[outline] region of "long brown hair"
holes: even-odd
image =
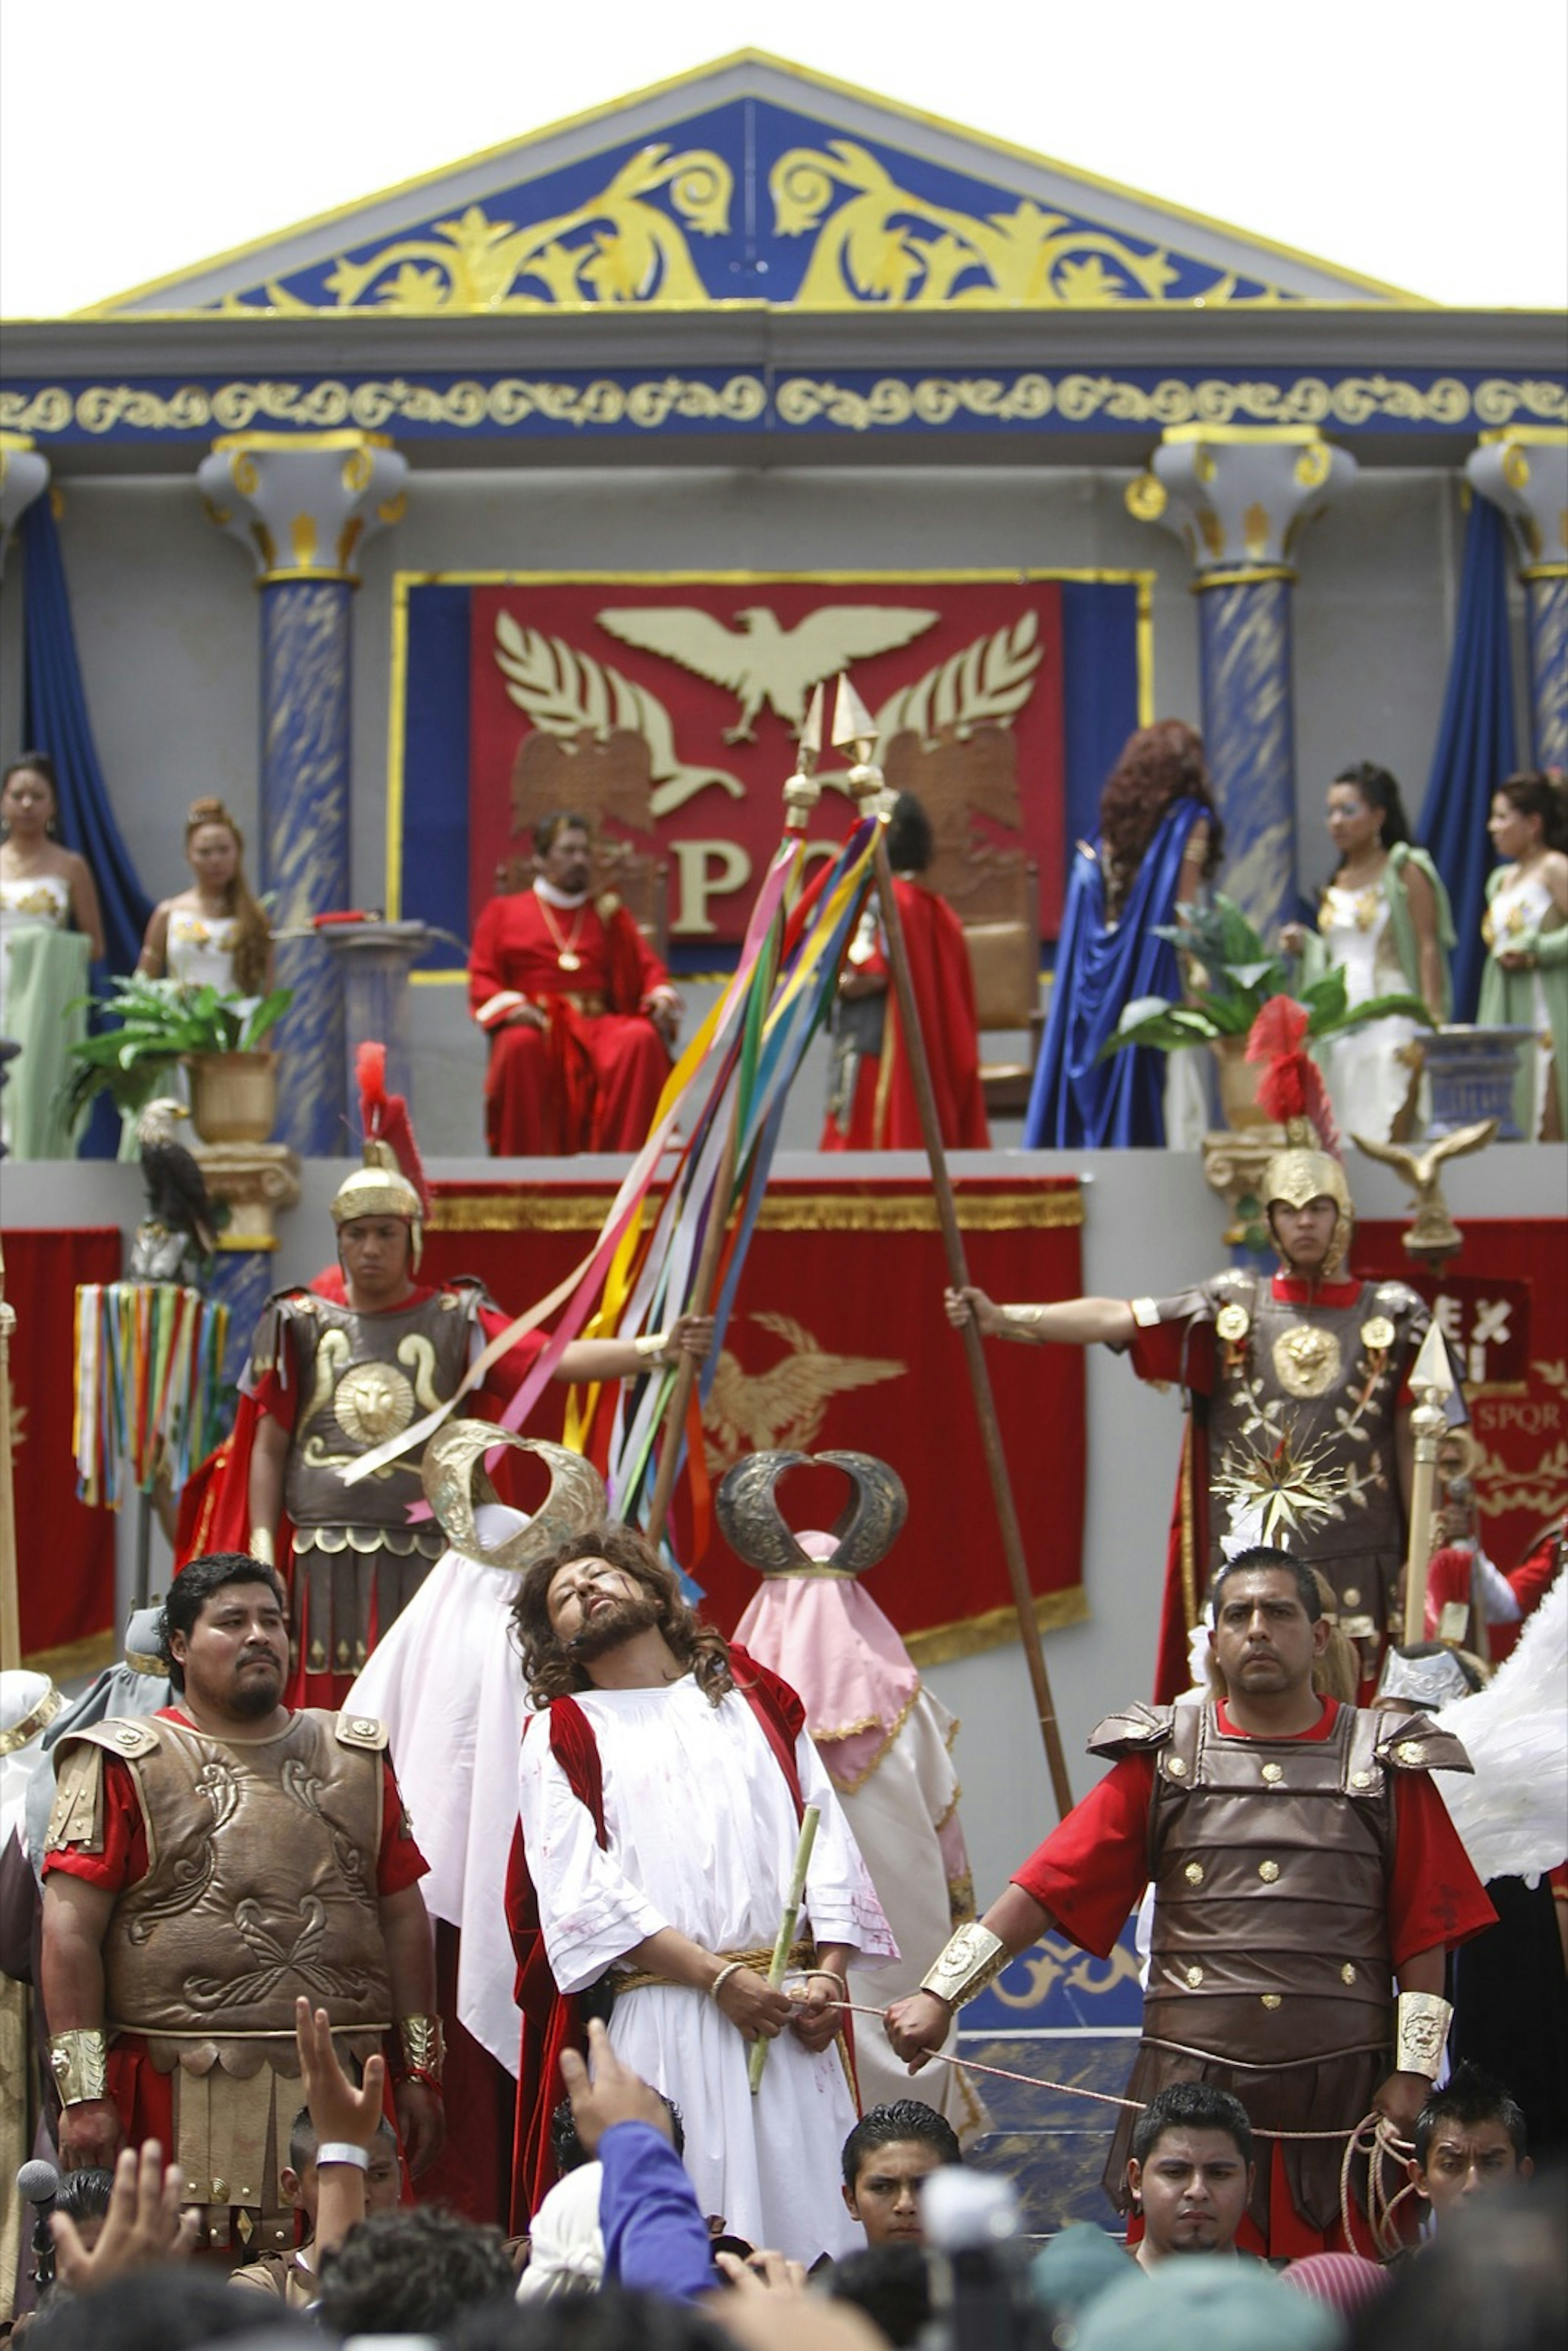
[[[1223,828],[1216,808],[1200,734],[1186,723],[1169,718],[1131,735],[1102,791],[1100,826],[1111,910],[1115,913],[1130,893],[1147,848],[1169,808],[1178,799],[1194,799],[1208,812],[1209,835],[1203,870],[1206,878],[1217,872],[1222,857]]]
[[[638,1530],[617,1521],[604,1520],[562,1541],[528,1569],[511,1611],[525,1679],[535,1706],[545,1706],[558,1697],[594,1687],[586,1667],[575,1662],[557,1636],[548,1611],[550,1583],[562,1567],[585,1559],[601,1558],[621,1569],[644,1588],[658,1608],[657,1626],[684,1670],[689,1670],[713,1706],[734,1687],[727,1643],[716,1628],[703,1624],[682,1597],[676,1577]]]
[[[199,797],[188,809],[183,842],[187,852],[195,831],[209,825],[221,825],[231,832],[237,850],[235,872],[225,888],[225,913],[237,923],[232,955],[237,992],[247,996],[263,994],[267,986],[271,936],[266,913],[248,887],[244,870],[245,836],[220,797]]]
[[[1542,823],[1542,844],[1546,849],[1562,849],[1568,845],[1568,798],[1562,771],[1540,770],[1515,772],[1497,785],[1494,796],[1505,797],[1518,812],[1527,817],[1539,817]]]

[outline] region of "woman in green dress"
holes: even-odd
[[[1568,810],[1562,777],[1536,770],[1516,774],[1500,784],[1493,798],[1488,830],[1500,862],[1488,880],[1488,909],[1481,926],[1489,952],[1481,983],[1479,1019],[1483,1025],[1531,1027],[1538,1041],[1520,1053],[1514,1114],[1526,1140],[1561,1140],[1568,1135]]]

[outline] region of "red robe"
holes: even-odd
[[[948,1149],[989,1149],[990,1138],[979,1074],[979,1048],[972,968],[962,926],[945,901],[914,879],[894,877],[894,887],[909,962],[912,988],[932,1080],[942,1143]],[[861,1060],[847,1131],[829,1116],[819,1146],[823,1152],[868,1149],[920,1150],[925,1145],[886,951],[880,935],[874,952],[859,968],[888,981],[882,1053]]]
[[[586,1152],[631,1152],[642,1147],[669,1071],[670,1053],[646,1011],[657,992],[670,989],[669,975],[625,910],[609,896],[570,910],[549,906],[531,890],[491,899],[479,918],[469,968],[470,1012],[492,1038],[486,1087],[486,1141],[494,1156],[554,1156]],[[505,1026],[507,1016],[526,1002],[547,1013],[547,1027]],[[580,960],[576,968],[561,968],[562,941]]]

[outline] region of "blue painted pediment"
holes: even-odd
[[[533,314],[593,308],[695,309],[737,301],[808,310],[1094,308],[1150,302],[1226,306],[1409,298],[1170,206],[749,52],[501,149],[101,306],[99,315],[203,310],[232,313]]]

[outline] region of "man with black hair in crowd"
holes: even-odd
[[[1253,2132],[1245,2109],[1238,2099],[1209,2082],[1186,2081],[1170,2084],[1151,2100],[1134,2124],[1126,2181],[1133,2209],[1143,2215],[1144,2231],[1134,2256],[1146,2271],[1173,2257],[1196,2253],[1231,2255],[1254,2182]]]
[[[1254,2128],[1272,2138],[1272,2162],[1257,2168],[1239,2244],[1293,2258],[1338,2241],[1343,2140],[1373,2106],[1408,2132],[1441,2065],[1450,2010],[1443,1995],[1445,1950],[1490,1922],[1492,1913],[1429,1773],[1469,1768],[1461,1744],[1425,1717],[1397,1718],[1317,1695],[1312,1671],[1331,1634],[1311,1567],[1287,1553],[1260,1547],[1239,1552],[1215,1579],[1211,1646],[1228,1696],[1207,1705],[1134,1706],[1100,1724],[1088,1745],[1114,1766],[1027,1862],[978,1924],[958,1930],[914,1994],[888,2011],[889,2037],[915,2071],[944,2039],[954,2010],[1051,1929],[1106,1958],[1151,1877],[1155,1887],[1150,1973],[1129,2096],[1145,2103],[1173,2080],[1206,2080],[1242,2096]],[[1103,2179],[1113,2201],[1125,2210],[1131,2121],[1123,2116]]]
[[[919,2191],[924,2179],[941,2166],[962,2164],[958,2137],[948,2122],[925,2102],[904,2099],[870,2108],[845,2139],[841,2154],[843,2199],[848,2212],[863,2227],[868,2246],[925,2242]]]
[[[279,2187],[287,2204],[305,2217],[305,2241],[287,2252],[274,2251],[232,2272],[228,2282],[236,2287],[276,2296],[288,2307],[302,2309],[313,2306],[319,2294],[316,2237],[319,2187],[318,2169],[319,2136],[308,2105],[296,2114],[289,2138],[288,2163],[280,2175]],[[363,2192],[367,2214],[395,2209],[401,2199],[402,2171],[395,2135],[384,2117],[367,2154]]]
[[[329,1999],[343,2052],[361,2064],[391,2035],[398,2118],[412,2170],[423,2168],[444,2137],[430,1928],[417,1882],[426,1866],[408,1829],[379,1722],[282,1705],[288,1655],[286,1593],[275,1570],[243,1553],[217,1553],[193,1562],[173,1582],[163,1611],[162,1641],[177,1702],[150,1718],[93,1723],[60,1744],[45,1876],[43,1979],[65,2167],[110,2161],[120,2141],[160,2140],[182,2168],[186,2200],[203,2208],[207,2243],[237,2253],[289,2245],[295,2230],[281,2185],[288,2164],[287,2119],[298,2106],[295,1995]]]
[[[1429,2206],[1434,2228],[1440,2229],[1479,2199],[1530,2179],[1533,2172],[1523,2111],[1506,2088],[1477,2065],[1462,2062],[1426,2102],[1413,2129],[1414,2155],[1407,2170],[1418,2195]]]
[[[517,2283],[505,2241],[497,2229],[476,2224],[438,2206],[392,2209],[369,2216],[321,2258],[319,2316],[323,2328],[334,2335],[443,2335],[461,2314],[492,2302],[510,2302]]]

